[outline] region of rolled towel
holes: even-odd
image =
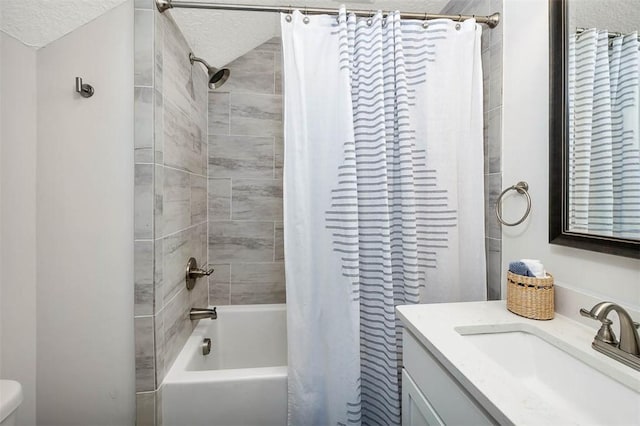
[[[523,276],[533,277],[535,276],[532,272],[528,267],[527,264],[522,261],[514,261],[509,263],[509,271],[515,274]]]
[[[521,259],[521,263],[522,261],[536,278],[545,278],[547,275],[543,264],[539,260],[535,259]]]

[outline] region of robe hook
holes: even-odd
[[[93,96],[94,92],[95,92],[93,87],[89,84],[83,83],[82,78],[80,77],[76,77],[75,82],[75,91],[85,98],[89,98],[89,97]]]

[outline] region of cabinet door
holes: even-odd
[[[422,394],[437,411],[438,417],[443,424],[476,426],[498,424],[476,400],[436,358],[409,332],[405,328],[403,336],[403,364],[408,374]]]
[[[416,385],[404,368],[402,371],[402,426],[443,426],[444,424],[427,399],[419,390]]]

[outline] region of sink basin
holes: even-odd
[[[640,391],[633,389],[606,375],[593,366],[599,362],[595,353],[585,355],[592,358],[589,363],[583,362],[584,356],[577,357],[553,343],[542,333],[537,333],[535,327],[513,324],[502,329],[496,328],[487,333],[487,326],[458,327],[455,329],[464,339],[497,364],[522,385],[570,416],[579,424],[640,424]]]

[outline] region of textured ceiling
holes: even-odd
[[[275,13],[242,12],[182,9],[174,9],[167,12],[174,17],[197,56],[202,57],[215,66],[221,67],[273,37],[279,34],[279,16]],[[129,0],[0,0],[0,29],[30,46],[42,47],[94,19],[110,9]],[[302,8],[306,6],[313,7],[337,8],[342,4],[346,4],[348,8],[394,10],[438,13],[451,4],[473,4],[474,0],[365,0],[355,1],[333,0],[209,0],[220,2],[241,4],[284,5]]]
[[[607,29],[613,32],[629,33],[635,31],[640,31],[640,0],[578,0],[570,2],[570,9],[569,13],[570,19],[570,30],[574,30],[577,27],[596,28]]]
[[[127,0],[0,0],[0,29],[26,44],[35,47],[42,47],[94,19],[114,7],[125,2]]]
[[[273,37],[279,34],[279,15],[275,13],[244,12],[180,9],[173,9],[165,13],[170,13],[182,31],[197,56],[202,57],[214,66],[221,67]],[[450,2],[446,0],[374,0],[368,1],[314,0],[212,0],[212,2],[242,4],[253,4],[280,6],[316,7],[337,8],[342,4],[353,9],[396,10],[438,13]],[[468,0],[457,0],[466,3]]]
[[[168,12],[173,16],[196,53],[219,67],[240,56],[278,33],[278,15],[273,13],[239,12],[175,9]],[[0,0],[0,29],[27,44],[36,47],[42,47],[94,19],[103,13],[128,0]],[[613,31],[628,32],[640,30],[640,9],[638,0],[571,0],[570,26],[607,28]],[[230,3],[282,5],[337,8],[342,2],[351,8],[439,12],[451,2],[444,0],[367,0],[358,2],[333,0],[223,0]],[[452,0],[457,3],[471,3],[475,0]]]

